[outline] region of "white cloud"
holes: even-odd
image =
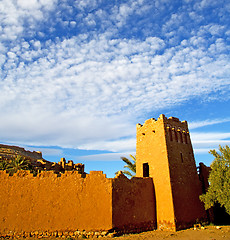
[[[201,10],[205,8],[212,7],[216,7],[214,6],[218,5],[219,1],[215,0],[201,0],[203,1],[199,1],[194,5],[197,7],[201,9]]]
[[[54,9],[57,0],[46,0],[48,1],[40,0],[42,1],[36,0],[17,0],[16,2],[13,0],[2,0],[0,3],[0,23],[2,24],[0,30],[0,40],[15,40],[19,37],[21,37],[21,35],[25,29],[24,26],[26,20],[29,24],[29,28],[33,28],[37,27],[36,21],[41,20],[45,21],[45,13]],[[28,33],[28,26],[27,31]]]
[[[136,145],[136,140],[135,138],[131,138],[131,139],[118,140],[112,141],[102,141],[92,142],[88,144],[84,144],[77,146],[80,148],[78,149],[94,150],[94,149],[111,151],[115,152],[126,151],[135,151]]]
[[[17,0],[17,2],[18,6],[24,9],[32,9],[36,8],[35,9],[39,8],[39,2],[36,0]]]
[[[111,153],[101,154],[89,155],[77,157],[78,160],[83,161],[121,161],[121,156],[125,157],[130,158],[129,154],[135,155],[135,152],[132,153],[128,152],[121,152],[117,153]]]
[[[70,25],[71,27],[75,27],[77,23],[75,22],[77,21],[70,21]]]
[[[66,1],[60,4],[58,11],[53,11],[57,6],[57,1],[49,0],[18,1],[15,5],[13,0],[4,0],[0,2],[1,21],[0,38],[3,42],[0,46],[1,79],[0,84],[1,93],[0,97],[1,111],[0,128],[1,138],[10,141],[41,145],[53,145],[115,151],[130,151],[134,149],[135,122],[144,113],[174,106],[197,96],[209,97],[214,92],[228,91],[229,87],[230,63],[228,54],[229,44],[223,36],[226,27],[219,24],[207,24],[196,29],[185,39],[173,39],[184,30],[179,27],[189,15],[180,8],[176,14],[172,14],[169,20],[162,19],[163,30],[159,36],[148,34],[146,38],[125,38],[118,34],[122,27],[129,27],[132,16],[141,15],[153,6],[142,1],[127,1],[123,4],[107,5],[108,9],[104,8],[98,9],[98,1],[92,0],[74,2],[74,6],[69,6]],[[32,36],[47,37],[38,23],[45,24],[53,13],[58,21],[67,34],[69,29],[76,29],[82,34],[56,37],[55,39],[39,40],[35,37],[27,41],[30,31]],[[169,5],[169,1],[156,1],[154,11],[165,11]],[[211,124],[204,122],[190,124],[193,128]],[[21,38],[10,45],[5,44],[3,40],[15,40]],[[86,28],[83,23],[99,27],[98,33],[96,28]],[[57,29],[51,24],[48,29],[54,34]],[[194,11],[190,15],[194,20],[199,13]],[[207,33],[212,35],[212,39],[205,38]],[[220,120],[211,120],[212,125]],[[174,45],[168,44],[171,38]],[[76,16],[70,14],[77,10]],[[28,24],[24,35],[25,23]],[[120,140],[121,137],[128,140]]]
[[[226,132],[222,133],[224,132],[201,132],[197,133],[199,132],[193,133],[195,132],[191,133],[191,137],[193,142],[199,142],[197,143],[205,141],[206,142],[213,142],[226,139],[230,138],[230,133]]]
[[[23,145],[19,146],[25,148],[25,150],[34,151],[38,151],[42,152],[42,156],[44,157],[45,156],[63,156],[64,154],[63,150],[62,149],[52,148],[35,147],[22,146]]]
[[[197,128],[211,125],[224,123],[226,122],[230,122],[230,119],[228,118],[224,118],[226,119],[210,119],[202,121],[192,122],[188,123],[189,125],[189,129],[195,129]]]
[[[228,132],[191,132],[191,138],[195,154],[203,154],[207,153],[212,149],[216,149],[216,151],[219,147],[219,145],[223,146],[228,145],[230,145],[230,133]],[[215,124],[215,121],[213,121],[213,124]]]
[[[230,66],[227,58],[211,60],[206,56],[206,52],[182,45],[175,48],[170,48],[161,55],[156,54],[164,49],[165,45],[164,40],[157,38],[148,38],[144,41],[134,40],[108,40],[101,35],[99,39],[83,43],[75,37],[54,43],[48,42],[42,45],[39,41],[23,42],[21,47],[15,48],[8,52],[9,58],[4,65],[6,77],[0,84],[2,92],[0,99],[2,112],[4,116],[1,120],[1,133],[4,138],[17,140],[24,138],[23,142],[34,140],[38,145],[51,144],[85,148],[118,151],[122,151],[126,148],[132,149],[131,144],[116,140],[116,138],[129,136],[135,134],[130,128],[134,126],[135,120],[143,111],[158,110],[181,102],[197,95],[208,94],[215,90],[229,87],[229,81],[223,77],[228,74]],[[91,136],[97,136],[99,138],[90,140]],[[225,66],[219,71],[219,64]],[[19,56],[22,60],[18,64]],[[123,124],[125,120],[128,124]]]

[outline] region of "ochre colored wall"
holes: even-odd
[[[131,179],[126,178],[123,174],[116,177],[113,181],[113,227],[116,229],[123,229],[127,230],[136,228],[143,230],[155,229],[156,227],[155,199],[152,178],[137,178],[135,177]]]
[[[167,132],[166,137],[166,143],[168,151],[169,167],[170,171],[170,175],[173,197],[174,210],[176,222],[176,229],[182,229],[193,225],[196,219],[202,220],[206,220],[206,213],[203,205],[199,199],[199,197],[202,193],[202,188],[201,183],[199,179],[195,162],[194,155],[189,133],[188,126],[186,121],[180,121],[176,118],[164,118],[164,126]],[[171,136],[169,135],[171,130]]]
[[[203,205],[199,199],[199,197],[202,193],[201,183],[199,180],[196,168],[192,145],[191,142],[186,121],[179,121],[179,119],[171,117],[167,119],[163,114],[157,119],[159,120],[151,119],[145,121],[144,125],[137,125],[137,150],[136,154],[137,162],[137,176],[142,177],[143,175],[143,163],[147,162],[149,165],[149,175],[153,178],[156,194],[156,202],[157,222],[158,228],[170,228],[174,230],[185,228],[191,226],[197,219],[206,220],[206,213]]]
[[[156,201],[157,227],[160,229],[168,228],[173,229],[175,228],[175,220],[170,178],[168,158],[168,154],[166,146],[164,123],[163,115],[157,120],[153,119],[146,120],[142,127],[139,123],[137,126],[137,136],[136,151],[137,177],[143,177],[143,163],[149,163],[149,176],[153,178],[154,185],[155,189]]]
[[[36,177],[34,177],[26,171],[21,171],[11,176],[0,170],[0,182],[1,186],[0,197],[0,233],[11,231],[18,232],[24,231],[29,232],[37,230],[44,231],[63,231],[84,230],[88,231],[93,230],[107,230],[112,228],[112,179],[107,179],[102,172],[92,172],[84,178],[76,172],[67,172],[60,177],[52,172],[43,172]]]
[[[0,197],[0,236],[8,233],[12,231],[16,233],[41,231],[39,232],[72,232],[78,230],[95,231],[116,229],[120,231],[127,230],[137,229],[137,231],[152,229],[155,227],[155,202],[152,178],[134,178],[130,180],[122,174],[117,175],[115,179],[106,178],[102,171],[92,171],[84,177],[76,171],[67,172],[59,177],[51,171],[43,172],[39,174],[35,177],[27,171],[20,171],[10,177],[5,171],[0,171],[0,182],[1,186]]]

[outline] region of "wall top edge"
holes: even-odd
[[[136,126],[138,130],[140,128],[147,125],[156,123],[157,122],[162,122],[162,121],[166,123],[177,124],[177,123],[179,124],[183,124],[181,125],[187,126],[187,121],[183,120],[184,121],[180,121],[179,118],[173,117],[168,117],[168,118],[163,114],[161,114],[158,119],[152,118],[146,120],[143,125],[139,123]]]

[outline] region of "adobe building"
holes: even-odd
[[[156,199],[157,227],[159,229],[169,228],[177,230],[185,228],[190,226],[196,222],[196,220],[205,220],[207,217],[203,205],[199,199],[199,197],[202,193],[202,186],[197,171],[187,123],[185,120],[181,122],[178,118],[172,117],[167,118],[162,114],[157,120],[153,119],[146,120],[143,125],[137,124],[136,162],[136,177],[152,177],[154,186]]]
[[[11,176],[5,171],[0,171],[0,182],[1,186],[0,197],[0,236],[11,236],[15,234],[26,233],[33,236],[40,232],[60,236],[65,233],[70,236],[74,236],[80,232],[105,232],[109,233],[114,231],[122,233],[127,232],[138,232],[156,229],[177,230],[187,228],[200,221],[207,221],[207,215],[199,198],[202,193],[202,187],[207,183],[208,171],[204,176],[198,175],[188,128],[187,122],[173,117],[167,118],[162,114],[157,120],[153,119],[146,120],[143,125],[137,124],[136,163],[136,177],[129,179],[119,172],[115,178],[108,178],[100,171],[91,171],[89,175],[83,172],[65,169],[65,173],[55,175],[55,171],[43,171],[36,176],[26,171],[20,171]],[[62,160],[62,164],[66,165],[66,161]],[[205,172],[205,165],[201,172]]]

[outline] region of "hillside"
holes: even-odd
[[[8,145],[0,144],[0,156],[4,157],[8,159],[10,159],[14,158],[19,155],[25,157],[33,162],[37,162],[38,159],[47,161],[42,157],[42,153],[38,151],[33,151],[33,152],[25,150],[26,149],[16,146],[12,146]]]
[[[77,171],[80,173],[84,173],[84,165],[79,163],[74,165],[73,161],[69,160],[70,161],[66,162],[65,158],[61,158],[60,162],[56,163],[57,162],[51,162],[47,160],[46,160],[42,157],[42,153],[39,151],[34,151],[32,152],[24,149],[24,148],[16,146],[12,146],[8,145],[0,144],[0,158],[10,161],[14,159],[18,156],[21,156],[29,160],[35,169],[38,170],[42,171],[43,170],[48,171],[52,171],[51,170],[57,173],[67,171]]]

